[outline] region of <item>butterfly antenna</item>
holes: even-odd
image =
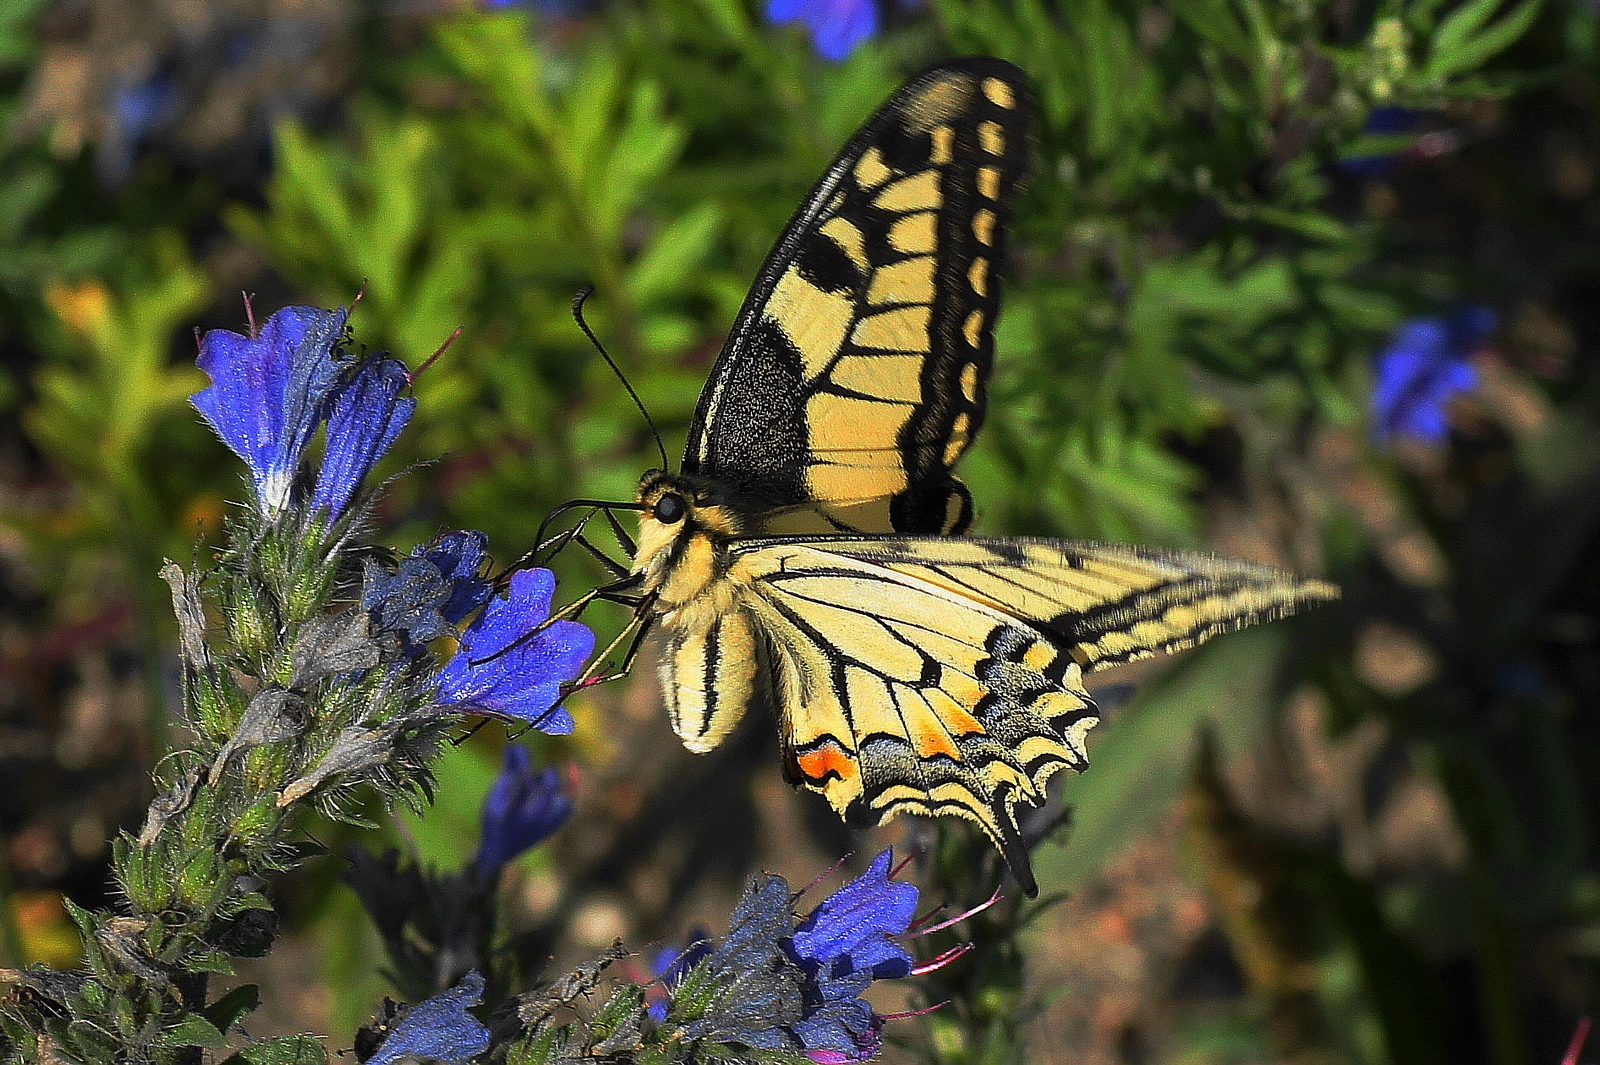
[[[670,471],[670,463],[662,439],[656,426],[638,394],[616,363],[609,355],[584,318],[582,307],[595,290],[594,285],[587,285],[575,295],[572,306],[574,318],[581,329],[607,364],[617,376],[632,399],[648,426],[661,457],[661,470]]]

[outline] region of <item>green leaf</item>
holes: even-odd
[[[299,1035],[265,1039],[241,1050],[224,1060],[221,1065],[326,1065],[327,1056],[319,1041],[309,1036]]]
[[[1332,855],[1309,848],[1296,848],[1289,852],[1295,871],[1309,882],[1326,912],[1334,918],[1353,949],[1387,1046],[1389,1061],[1411,1065],[1443,1065],[1443,1044],[1438,1036],[1445,1024],[1443,991],[1429,963],[1388,923],[1372,886],[1352,876]]]
[[[1476,68],[1513,43],[1528,29],[1541,6],[1543,0],[1526,0],[1492,25],[1479,31],[1502,4],[1504,0],[1472,0],[1453,11],[1441,24],[1433,37],[1431,53],[1425,72],[1436,81],[1443,81],[1454,75]]]
[[[736,0],[697,0],[697,4],[703,12],[722,32],[728,41],[740,45],[749,45],[755,36],[755,28],[749,17],[745,5]]]
[[[634,263],[629,276],[631,295],[636,304],[644,305],[674,295],[685,294],[691,273],[702,268],[723,223],[723,212],[716,202],[702,202],[665,226]]]
[[[1170,808],[1188,782],[1199,726],[1212,721],[1222,739],[1234,750],[1252,740],[1267,719],[1276,669],[1286,637],[1280,626],[1246,630],[1218,640],[1191,653],[1147,693],[1122,710],[1109,713],[1090,741],[1090,765],[1084,774],[1067,779],[1062,799],[1072,807],[1072,831],[1064,844],[1049,843],[1040,848],[1034,859],[1040,882],[1056,890],[1075,890],[1108,864]]]
[[[227,1040],[221,1031],[201,1014],[187,1014],[177,1025],[163,1029],[155,1041],[156,1046],[166,1048],[199,1047],[209,1049],[219,1049],[227,1046]]]
[[[1192,30],[1202,38],[1220,47],[1232,57],[1253,64],[1257,51],[1245,27],[1235,17],[1226,0],[1170,0],[1169,7]]]
[[[204,1009],[204,1015],[219,1031],[226,1032],[258,1007],[260,1000],[259,986],[252,984],[243,984],[229,992]]]

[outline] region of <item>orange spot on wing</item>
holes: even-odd
[[[802,775],[809,781],[820,784],[831,775],[844,780],[852,780],[859,776],[859,769],[855,757],[834,741],[828,740],[815,750],[797,755],[795,761]]]

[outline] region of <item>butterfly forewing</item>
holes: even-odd
[[[1204,554],[1128,546],[1019,538],[836,538],[818,541],[828,551],[923,580],[1024,621],[1067,648],[1085,670],[1185,649],[1219,634],[1285,616],[1310,603],[1335,598],[1338,591],[1325,582],[1301,579],[1268,567]]]
[[[1026,84],[1017,69],[999,60],[970,58],[928,71],[891,99],[848,144],[789,224],[745,304],[709,382],[690,432],[683,471],[710,477],[735,492],[769,532],[835,531],[931,533],[960,531],[970,520],[969,496],[951,472],[981,424],[991,363],[1006,219],[1028,156]]]

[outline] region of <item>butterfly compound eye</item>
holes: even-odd
[[[677,493],[666,493],[659,498],[654,507],[653,512],[655,519],[664,524],[674,524],[683,518],[686,510],[685,500]]]

